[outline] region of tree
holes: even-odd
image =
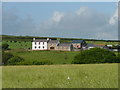
[[[10,53],[5,53],[3,50],[2,55],[2,63],[7,64],[7,61],[14,56]]]
[[[73,61],[72,62],[72,63],[77,64],[83,64],[98,63],[115,63],[117,60],[117,58],[115,54],[113,54],[115,53],[104,49],[98,48],[91,48],[93,49],[83,51],[79,53],[79,54],[75,56]]]
[[[24,61],[24,59],[18,56],[13,56],[15,57],[10,58],[7,63],[9,65],[17,65],[21,64],[22,61]]]
[[[2,48],[3,50],[7,50],[9,46],[7,43],[3,43],[5,44],[2,44]]]

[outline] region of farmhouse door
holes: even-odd
[[[51,47],[49,48],[53,50],[54,48],[55,47]]]

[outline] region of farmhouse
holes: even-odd
[[[48,40],[46,39],[37,39],[33,38],[32,46],[32,50],[47,50],[47,46]]]
[[[57,47],[60,42],[57,40],[51,40],[51,38],[48,42],[48,43],[47,47],[48,45],[48,50],[57,50]]]
[[[73,40],[72,42],[68,43],[60,43],[59,40],[52,40],[48,38],[46,39],[37,39],[33,38],[32,46],[32,50],[52,50],[67,51],[77,51],[84,50],[88,50],[92,48],[97,48],[95,47],[100,48],[101,48],[105,49],[110,50],[107,45],[99,44],[92,44],[88,43],[88,44],[84,41],[86,40]]]
[[[79,49],[83,47],[81,46],[86,46],[88,44],[84,41],[86,40],[73,40],[72,42],[73,46],[75,49]]]
[[[57,50],[68,51],[73,51],[73,45],[70,43],[60,43],[59,45],[58,43]]]
[[[73,46],[72,43],[61,43],[57,40],[45,39],[35,39],[34,37],[32,44],[32,50],[54,50],[67,51],[72,51],[73,50]]]

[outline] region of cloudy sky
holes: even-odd
[[[117,3],[113,2],[84,2],[86,3],[80,2],[54,2],[9,2],[5,2],[3,3],[2,4],[2,26],[3,30],[2,33],[6,35],[24,35],[46,37],[59,37],[78,38],[83,38],[102,39],[118,39],[118,8]]]

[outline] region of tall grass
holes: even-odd
[[[87,65],[82,64],[84,65],[53,65],[35,66],[4,66],[3,69],[3,88],[117,88],[118,86],[118,64],[90,64],[92,65],[86,64]]]

